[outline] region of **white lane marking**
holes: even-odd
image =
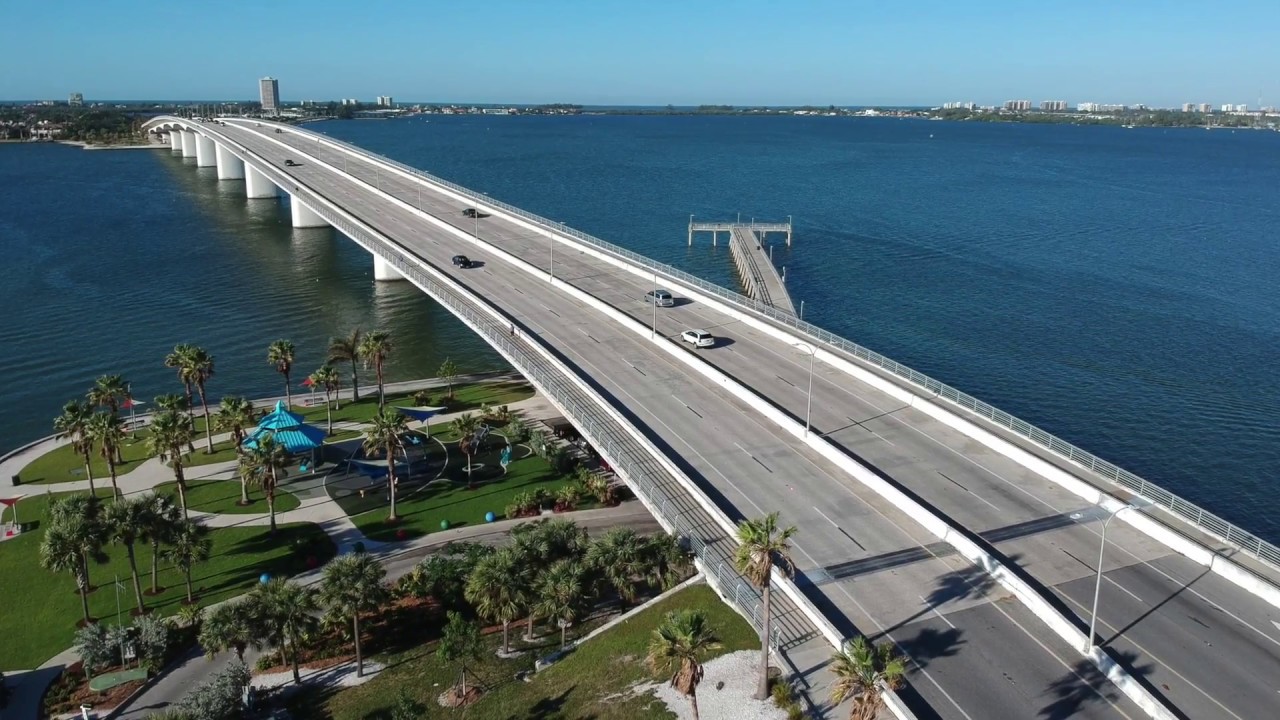
[[[1183,675],[1172,668],[1169,664],[1127,635],[1123,635],[1124,640],[1142,652],[1148,658],[1152,659],[1186,684],[1197,691],[1206,698],[1226,712],[1239,720],[1246,720],[1239,715],[1233,712],[1207,692]],[[1089,609],[1063,592],[1059,592],[1056,594],[1081,609],[1081,613],[1088,613]],[[1110,629],[1114,633],[1118,629],[1099,615],[1098,621],[1101,625]]]
[[[817,507],[813,505],[813,509],[833,526],[839,529],[840,527],[838,524],[824,513]]]
[[[953,629],[957,629],[955,625],[951,623],[949,619],[938,611],[935,606],[929,603],[924,596],[918,595],[923,604],[935,615],[950,627]]]

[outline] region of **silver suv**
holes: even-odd
[[[646,303],[651,303],[661,307],[670,307],[674,305],[674,298],[670,291],[663,289],[657,289],[652,291],[647,292],[644,297]]]

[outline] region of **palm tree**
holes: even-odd
[[[536,584],[537,606],[539,614],[556,619],[561,631],[561,649],[566,645],[566,630],[582,613],[586,608],[584,588],[586,579],[586,569],[580,562],[570,559],[562,559],[553,564],[540,575]]]
[[[246,434],[246,428],[254,424],[253,409],[253,403],[240,396],[223,396],[220,407],[215,417],[215,423],[220,431],[230,431],[237,456],[241,457],[244,452],[243,444]],[[241,498],[238,504],[249,505],[248,489],[245,475],[241,472]]]
[[[390,502],[390,512],[387,520],[393,522],[398,519],[396,512],[396,493],[395,454],[397,449],[403,448],[402,435],[407,432],[407,418],[393,408],[384,408],[371,418],[370,424],[365,430],[363,445],[366,456],[377,450],[385,451],[388,470],[388,482]]]
[[[690,563],[690,554],[673,535],[659,534],[644,539],[641,543],[642,562],[647,572],[653,579],[654,585],[663,590],[669,589],[685,577]]]
[[[273,365],[276,371],[283,375],[286,391],[286,407],[292,407],[291,396],[290,374],[294,360],[294,344],[287,340],[281,339],[270,344],[268,348],[267,360],[269,364]]]
[[[376,374],[379,402],[379,408],[383,407],[385,401],[384,384],[384,365],[387,355],[394,349],[390,333],[385,331],[376,330],[368,333],[360,343],[359,352],[367,368],[372,367]]]
[[[199,633],[198,642],[210,657],[224,650],[233,649],[240,661],[244,662],[244,652],[249,646],[260,650],[262,634],[259,630],[259,619],[261,615],[257,595],[250,594],[242,599],[221,604],[214,608],[204,620]]]
[[[762,700],[768,697],[768,663],[771,625],[770,600],[772,570],[776,567],[786,576],[792,575],[794,566],[789,554],[790,546],[788,541],[797,531],[793,525],[779,531],[777,523],[779,513],[775,512],[760,518],[743,520],[738,524],[737,533],[739,544],[735,551],[734,564],[737,570],[763,593],[763,626],[761,632],[761,665],[756,698]]]
[[[170,462],[173,470],[184,518],[189,517],[187,508],[186,493],[187,488],[185,480],[182,448],[190,442],[193,432],[190,422],[185,414],[169,410],[164,410],[154,415],[150,425],[151,434],[148,439],[148,451],[162,460]]]
[[[144,496],[148,501],[147,511],[142,538],[150,543],[152,549],[151,562],[151,595],[157,595],[161,589],[158,585],[158,567],[161,554],[160,546],[171,542],[182,519],[177,508],[172,504],[167,496],[156,494]]]
[[[363,552],[340,556],[326,565],[320,590],[320,602],[332,612],[352,618],[354,643],[357,663],[357,677],[363,677],[363,666],[360,639],[360,614],[377,609],[387,598],[387,592],[382,583],[385,573],[383,566]]]
[[[180,520],[174,528],[169,539],[170,546],[165,550],[165,557],[183,572],[186,588],[187,604],[192,606],[195,602],[193,594],[191,573],[196,564],[207,561],[211,557],[212,543],[208,528],[190,520]]]
[[[188,408],[194,405],[193,393],[194,375],[190,358],[196,346],[184,343],[176,345],[172,351],[164,358],[164,366],[176,369],[178,377],[183,384]]]
[[[327,418],[327,433],[333,435],[333,405],[332,400],[339,388],[340,377],[336,370],[331,365],[324,365],[311,374],[309,378],[313,385],[322,387],[325,391]]]
[[[840,651],[833,655],[831,669],[837,680],[831,690],[832,705],[838,705],[848,698],[854,699],[850,714],[850,720],[873,720],[877,715],[883,702],[879,687],[881,683],[893,691],[901,687],[906,668],[905,661],[890,641],[874,645],[863,636],[859,635],[844,645]]]
[[[205,430],[208,453],[213,453],[213,445],[211,437],[211,428],[206,389],[207,383],[214,374],[214,357],[203,348],[198,346],[192,346],[186,358],[189,371],[200,396],[205,423]]]
[[[88,393],[88,398],[93,404],[106,407],[112,415],[117,415],[122,401],[131,397],[128,383],[122,375],[101,375]]]
[[[694,720],[698,720],[699,716],[696,695],[697,687],[703,678],[704,671],[700,660],[706,653],[718,647],[717,639],[707,624],[706,617],[702,611],[688,609],[668,613],[662,622],[654,632],[648,648],[647,662],[654,672],[670,672],[670,686],[690,698]]]
[[[91,588],[88,565],[89,558],[104,559],[101,549],[101,532],[93,515],[81,515],[67,514],[52,521],[41,542],[40,551],[40,561],[42,566],[49,570],[70,572],[74,575],[82,602],[84,624],[92,622],[88,605],[87,596]],[[84,506],[92,508],[97,506],[90,503]],[[54,512],[51,505],[50,510],[51,517]]]
[[[353,402],[359,402],[359,390],[357,369],[360,359],[360,347],[362,340],[362,331],[357,326],[347,337],[331,337],[328,352],[328,359],[329,363],[344,362],[351,362],[351,382],[353,394]]]
[[[179,394],[168,393],[156,396],[154,402],[158,412],[168,411],[180,414],[184,418],[190,429],[190,436],[186,442],[189,454],[195,452],[193,440],[195,435],[193,418],[190,413],[192,405],[189,399]]]
[[[116,460],[121,450],[125,435],[123,422],[119,417],[103,412],[95,412],[89,421],[87,430],[90,442],[94,442],[98,445],[100,454],[106,462],[114,496],[118,498],[121,494],[117,483]]]
[[[289,455],[285,447],[277,443],[272,435],[264,435],[256,440],[256,446],[241,456],[241,473],[261,487],[268,502],[271,534],[277,532],[274,503],[276,491],[289,463]]]
[[[93,407],[89,402],[72,401],[66,402],[60,415],[54,419],[53,424],[57,437],[69,439],[73,449],[83,457],[86,475],[89,481],[91,494],[96,494],[91,463],[93,447],[93,439],[89,431],[89,424],[94,414]]]
[[[151,503],[150,494],[118,499],[106,508],[104,520],[105,531],[110,540],[125,547],[133,584],[139,614],[145,612],[141,584],[136,562],[135,545],[143,537],[147,527]]]
[[[448,388],[448,395],[449,399],[453,399],[453,380],[458,376],[458,367],[449,357],[443,362],[438,371],[439,376],[446,380]]]
[[[79,493],[73,493],[52,498],[48,507],[48,512],[51,525],[60,524],[74,531],[76,542],[80,545],[85,581],[91,592],[93,588],[89,572],[90,561],[105,563],[109,557],[101,550],[104,543],[104,532],[101,506],[97,497]]]
[[[472,456],[476,449],[472,441],[473,436],[477,433],[482,424],[480,418],[468,412],[460,415],[453,420],[451,424],[452,431],[460,436],[458,441],[459,447],[467,458],[468,487],[473,487],[472,478]]]
[[[281,579],[273,579],[256,587],[252,594],[256,595],[271,643],[283,653],[287,644],[295,684],[300,684],[299,660],[302,638],[315,623],[313,615],[317,608],[314,592],[309,588]]]
[[[628,528],[615,527],[610,529],[591,543],[586,552],[586,560],[614,590],[624,605],[634,599],[636,592],[635,578],[642,574],[642,542],[635,532]]]
[[[502,653],[510,653],[509,640],[509,625],[522,615],[528,604],[529,599],[526,590],[527,583],[515,553],[509,548],[504,548],[485,557],[478,562],[467,579],[463,596],[475,609],[478,614],[488,620],[501,623],[503,630]]]

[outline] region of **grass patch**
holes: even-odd
[[[505,509],[516,495],[542,488],[553,494],[560,488],[573,482],[570,478],[554,471],[548,463],[522,446],[515,448],[512,461],[503,474],[499,462],[501,449],[505,443],[497,433],[486,449],[472,459],[480,467],[472,470],[475,489],[468,489],[467,459],[458,449],[455,436],[447,426],[433,427],[431,436],[445,442],[448,451],[447,462],[438,479],[425,487],[403,485],[397,500],[398,523],[391,525],[385,523],[388,507],[385,489],[368,490],[363,498],[357,494],[343,494],[332,485],[328,486],[329,492],[362,532],[371,539],[387,541],[412,538],[441,530],[441,521],[448,521],[450,528],[485,523],[485,513],[493,512],[497,519],[503,519]],[[432,455],[438,463],[443,452],[438,443],[432,442],[430,446]]]
[[[364,437],[364,433],[360,430],[339,430],[326,438],[326,444],[331,444]]]
[[[69,445],[62,445],[36,458],[20,471],[19,476],[23,484],[49,484],[87,480],[82,456]],[[149,458],[146,440],[150,433],[145,429],[127,436],[121,450],[125,463],[116,465],[117,475],[124,475]],[[111,486],[106,463],[95,448],[90,466],[97,486]]]
[[[447,391],[443,388],[429,390],[433,405],[447,405],[448,409],[443,412],[454,412],[477,409],[485,404],[497,406],[509,404],[532,397],[534,393],[532,386],[522,381],[504,381],[496,382],[474,383],[454,386],[454,399],[449,403],[444,402]],[[333,411],[333,422],[345,421],[368,422],[378,410],[377,392],[363,396],[359,402],[344,402],[340,409]],[[307,419],[311,423],[322,427],[326,419],[326,411],[323,402],[317,406],[303,408],[295,405],[292,410]],[[386,403],[393,406],[398,405],[406,406],[413,405],[412,399],[413,393],[397,393],[387,395]]]
[[[39,565],[39,547],[47,520],[48,494],[23,499],[18,505],[19,518],[29,529],[17,538],[0,542],[0,574],[6,590],[0,615],[0,638],[4,638],[0,660],[0,671],[34,668],[71,645],[77,622],[83,617],[73,575],[45,570]],[[264,526],[214,529],[211,535],[214,544],[211,559],[193,571],[193,585],[202,605],[216,602],[250,590],[263,572],[276,576],[289,576],[306,570],[309,558],[322,563],[334,555],[333,544],[319,527],[308,522],[281,526],[273,538]],[[99,587],[89,595],[91,615],[114,622],[117,598],[111,581],[118,575],[125,587],[119,597],[126,614],[135,604],[124,547],[108,545],[109,563],[90,567],[90,581]],[[144,596],[147,607],[166,616],[175,613],[186,594],[182,574],[160,560],[159,585],[166,589],[156,596]],[[150,587],[151,546],[135,547],[144,590]]]
[[[187,500],[189,509],[207,513],[244,514],[267,513],[269,509],[265,498],[260,489],[250,486],[249,491],[250,505],[245,506],[237,505],[242,491],[239,480],[213,480],[188,481]],[[300,504],[299,498],[281,487],[276,494],[275,505],[277,514],[296,509]],[[177,488],[175,482],[167,482],[155,487],[156,491],[170,494],[177,498]]]
[[[197,450],[184,456],[184,464],[189,467],[193,467],[236,460],[237,456],[234,440],[230,439],[214,443],[214,453],[206,453],[207,444],[202,439],[196,443]]]
[[[511,680],[518,671],[532,669],[536,653],[502,661],[491,651],[500,645],[500,633],[486,636],[488,650],[472,670],[486,693],[464,713],[470,720],[507,720],[511,718],[593,718],[600,720],[667,719],[675,716],[650,693],[632,693],[628,690],[639,681],[662,681],[650,673],[644,663],[651,634],[666,612],[683,608],[703,609],[721,645],[704,659],[731,652],[760,648],[757,635],[744,619],[726,605],[706,585],[698,585],[679,592],[585,644],[556,665],[534,676],[530,683]],[[434,644],[382,659],[389,667],[365,685],[340,691],[306,691],[293,703],[294,716],[332,720],[355,720],[388,716],[393,703],[402,689],[423,706],[422,718],[455,718],[458,712],[438,706],[436,696],[457,681],[457,668],[437,661]],[[544,628],[551,642],[548,651],[558,642],[558,634]]]

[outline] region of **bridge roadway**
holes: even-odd
[[[942,716],[999,717],[1059,715],[1065,704],[1087,716],[1135,715],[1128,701],[1104,700],[1116,692],[1016,602],[990,602],[1005,595],[962,560],[947,555],[918,526],[790,437],[601,315],[494,259],[484,268],[454,274],[508,310],[580,366],[687,464],[690,473],[741,515],[777,508],[803,529],[796,553],[811,596],[839,618],[871,633],[885,629],[917,660],[915,687]],[[1098,512],[1019,466],[833,369],[820,365],[815,380],[814,425],[832,440],[987,538],[1082,615],[1091,590],[1092,557],[1096,557]],[[1276,642],[1268,631],[1273,610],[1118,522],[1113,523],[1100,625],[1104,638],[1188,717],[1264,717],[1274,711],[1274,689],[1252,680],[1255,670],[1275,678]],[[695,302],[661,312],[660,331],[671,336],[687,325],[709,326],[727,341],[701,355],[795,415],[803,414],[806,356]],[[290,170],[302,182],[356,210],[412,251],[441,266],[455,251],[488,259],[464,242],[439,238],[421,220],[344,176],[304,164]],[[557,275],[646,321],[651,311],[640,303],[644,282],[562,246],[556,257]],[[481,237],[545,269],[550,266],[547,240],[494,217],[481,221]],[[348,158],[346,170],[415,205],[417,185]],[[424,190],[423,209],[467,232],[459,203]],[[340,164],[343,155],[287,132],[275,138],[296,144],[298,152]],[[269,158],[283,154],[272,138],[243,127],[234,137]]]
[[[652,432],[651,436],[736,517],[781,509],[785,520],[803,528],[796,544],[800,572],[810,574],[857,557],[885,557],[901,551],[918,558],[915,562],[869,569],[854,579],[808,588],[841,630],[888,631],[917,661],[912,686],[920,694],[921,717],[1024,718],[1065,706],[1088,718],[1141,717],[1141,711],[1098,678],[1067,646],[1046,634],[1027,610],[988,583],[959,557],[934,557],[930,538],[918,525],[793,438],[652,346],[651,341],[619,327],[617,323],[462,240],[451,238],[343,176],[307,161],[317,155],[341,168],[341,157],[290,137],[233,132],[232,137],[283,168],[285,156],[302,164],[288,169],[297,181],[342,204],[410,251],[440,267],[515,317],[522,333],[535,333],[581,369],[605,394]],[[571,281],[619,305],[638,304],[644,290],[617,287],[624,277],[587,265],[583,256],[563,248],[556,253],[557,277]],[[517,227],[490,217],[479,221],[482,240],[496,242],[550,271],[550,253]],[[460,215],[464,205],[423,192],[423,209],[468,233],[478,224]],[[347,172],[417,204],[417,189],[349,160]],[[486,263],[480,268],[453,271],[448,259],[459,252]],[[801,669],[820,687],[823,655]],[[673,335],[679,330],[664,310],[659,317]],[[938,596],[933,610],[919,600],[925,592]],[[273,140],[297,143],[292,153],[283,153]]]

